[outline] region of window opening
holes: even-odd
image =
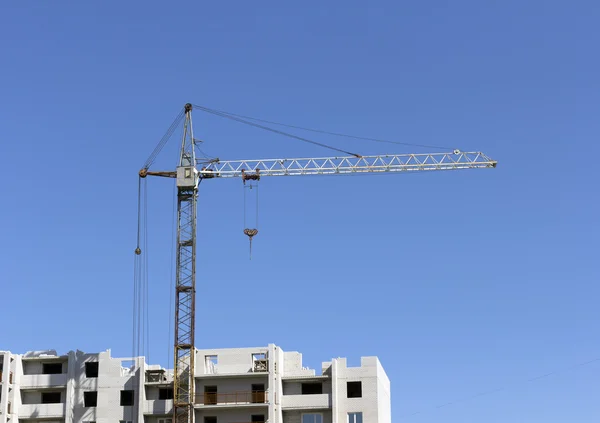
[[[356,381],[352,382],[347,382],[347,397],[350,398],[358,398],[362,397],[362,385],[361,381]]]
[[[120,405],[123,406],[133,406],[134,404],[134,391],[132,390],[121,390],[120,395]]]
[[[42,392],[41,397],[41,403],[44,404],[48,404],[61,403],[61,393],[59,392]]]
[[[323,393],[322,384],[323,383],[316,383],[312,382],[314,383],[302,383],[302,395],[306,395],[321,394]]]
[[[63,366],[62,363],[43,363],[42,366],[42,373],[45,374],[62,374],[62,370]]]
[[[174,392],[173,388],[160,388],[159,391],[159,400],[170,400],[174,398]]]
[[[323,418],[322,414],[316,413],[312,413],[308,414],[302,414],[302,418],[301,423],[323,423]]]
[[[94,378],[98,377],[99,369],[99,363],[97,362],[86,362],[85,365],[85,374],[87,378]]]
[[[97,405],[97,396],[98,392],[96,391],[87,391],[89,392],[84,392],[84,407],[96,407]]]

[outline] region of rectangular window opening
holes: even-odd
[[[360,381],[355,381],[353,382],[347,382],[347,398],[361,398],[362,396],[362,382]]]
[[[217,423],[217,417],[213,416],[208,416],[204,417],[204,423]]]
[[[121,390],[120,395],[120,405],[123,406],[133,406],[134,404],[134,391],[132,390]]]
[[[316,383],[313,382],[309,383],[302,383],[302,395],[306,395],[321,394],[323,393],[323,390],[322,383],[318,382]]]
[[[253,369],[254,372],[268,372],[268,365],[267,354],[265,353],[253,353],[252,355]]]
[[[302,414],[301,423],[323,423],[323,415],[319,413],[305,413],[307,414]]]
[[[59,392],[42,392],[41,395],[41,403],[44,404],[50,404],[61,403],[61,393]]]
[[[43,363],[42,366],[42,373],[45,374],[62,374],[63,370],[63,364],[61,363]]]
[[[265,415],[251,415],[251,422],[254,423],[265,423]]]
[[[218,365],[218,356],[216,355],[206,355],[205,358],[205,360],[207,364]]]
[[[85,365],[85,374],[87,378],[96,378],[98,377],[99,369],[99,363],[97,362],[86,362]]]
[[[97,405],[97,396],[98,392],[96,391],[87,391],[89,392],[84,392],[84,407],[96,407]]]
[[[173,388],[160,388],[159,391],[159,400],[170,400],[174,398],[174,392]]]
[[[348,413],[348,423],[363,423],[362,412],[354,412],[352,413]]]

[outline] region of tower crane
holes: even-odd
[[[497,162],[480,152],[464,152],[457,150],[445,153],[386,155],[362,156],[357,154],[337,157],[270,159],[225,161],[216,159],[209,163],[196,159],[192,122],[193,104],[187,103],[179,116],[184,119],[179,161],[175,171],[150,171],[149,167],[153,159],[148,161],[139,172],[139,177],[156,176],[175,178],[177,189],[177,231],[176,254],[175,305],[173,423],[194,423],[195,329],[196,255],[196,216],[199,181],[207,179],[240,178],[244,183],[269,176],[343,175],[358,174],[393,173],[470,169],[496,168]],[[162,148],[160,143],[152,157]],[[245,233],[251,238],[256,232]],[[142,253],[138,247],[136,254]],[[171,135],[174,128],[172,124]]]

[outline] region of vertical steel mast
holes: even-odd
[[[194,423],[194,398],[195,324],[196,226],[196,206],[199,178],[195,158],[195,151],[192,123],[192,105],[188,103],[185,107],[185,117],[179,164],[176,172],[178,204],[178,218],[176,268],[176,291],[174,357],[175,364],[174,385],[174,423]]]

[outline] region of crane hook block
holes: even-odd
[[[141,250],[138,246],[135,250],[135,254],[137,255],[141,255]]]
[[[247,174],[244,169],[241,170],[242,180],[245,186],[246,181],[249,180],[254,180],[259,181],[260,179],[260,169],[257,168],[254,174]]]

